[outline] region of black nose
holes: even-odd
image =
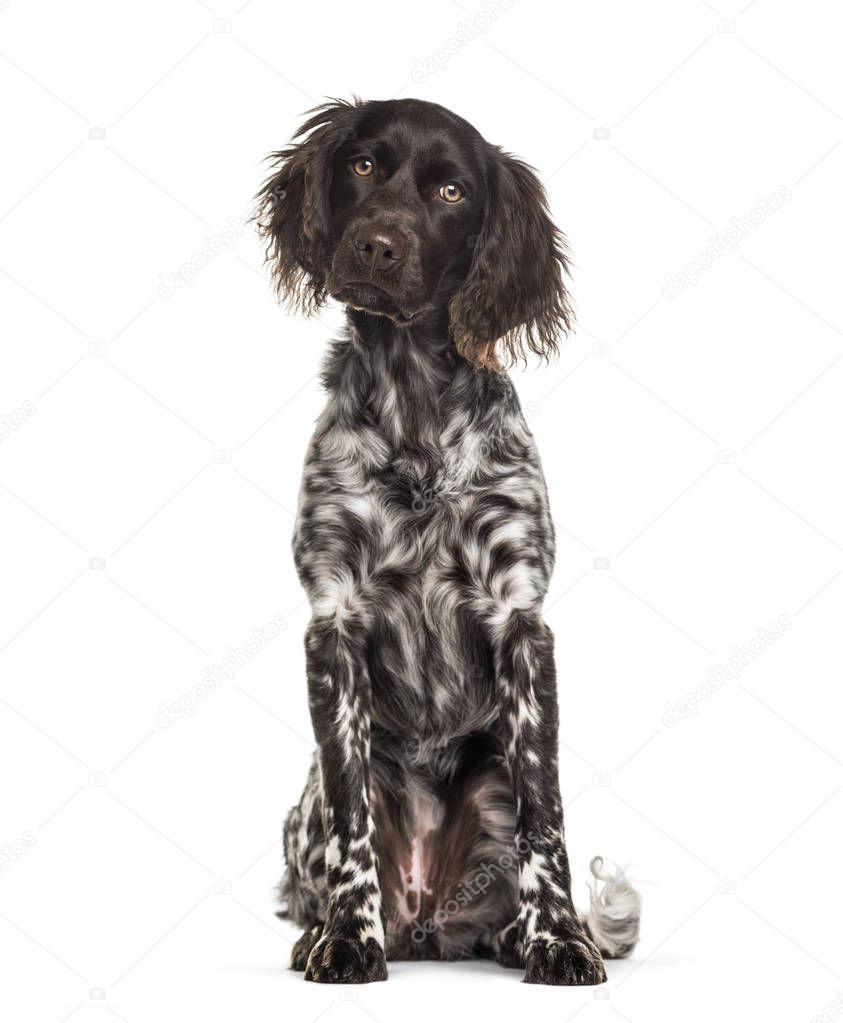
[[[372,226],[362,228],[353,240],[361,263],[369,270],[390,271],[404,259],[407,249],[407,239],[396,229],[391,227]]]

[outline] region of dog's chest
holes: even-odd
[[[511,505],[530,470],[518,457],[528,440],[518,406],[483,404],[470,391],[463,402],[441,402],[421,413],[406,397],[383,394],[365,404],[353,418],[340,414],[339,398],[325,411],[308,457],[296,536],[296,561],[316,616],[360,624],[365,635],[375,723],[393,732],[428,742],[485,727],[494,715],[492,657],[483,617],[497,592],[510,595],[523,581],[506,577],[514,571],[503,547],[519,542],[526,530],[514,517]],[[539,514],[538,502],[529,500],[530,515]],[[498,562],[504,577],[495,578]]]
[[[441,741],[449,735],[483,728],[493,714],[489,647],[477,611],[476,581],[465,576],[466,557],[477,553],[478,539],[466,531],[478,495],[448,460],[447,453],[431,473],[413,476],[403,464],[398,473],[385,475],[369,494],[371,521],[366,550],[377,583],[368,591],[366,603],[372,641],[369,652],[374,718],[393,731],[422,738],[429,736]]]

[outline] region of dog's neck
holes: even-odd
[[[435,472],[441,457],[441,438],[452,410],[447,398],[455,379],[465,371],[446,332],[438,332],[425,325],[398,327],[388,320],[352,313],[349,317],[349,332],[354,351],[355,374],[360,374],[361,382],[357,412],[373,425],[389,444],[395,464],[409,475],[422,480]]]
[[[467,429],[495,432],[496,422],[518,404],[507,376],[478,369],[459,355],[444,323],[429,318],[417,325],[398,327],[387,319],[352,310],[348,314],[346,336],[332,345],[325,364],[324,381],[331,397],[317,432],[337,430],[368,461],[380,443],[384,454],[369,469],[375,472],[388,466],[417,480],[427,480],[439,470],[447,450],[459,444]],[[359,445],[350,440],[355,435],[360,439]]]

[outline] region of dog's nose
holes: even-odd
[[[353,241],[360,260],[367,269],[373,270],[390,271],[404,259],[407,249],[407,240],[401,232],[394,228],[368,227],[360,230]]]

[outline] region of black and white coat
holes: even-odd
[[[294,542],[297,569],[313,610],[305,639],[309,701],[318,750],[301,799],[285,823],[284,911],[305,928],[291,963],[316,982],[359,982],[386,978],[386,959],[484,955],[524,969],[527,981],[560,984],[596,983],[606,979],[602,956],[627,955],[637,940],[640,900],[622,876],[591,863],[596,879],[588,920],[579,918],[572,900],[558,773],[558,707],[552,636],[540,613],[555,559],[553,528],[539,456],[502,362],[527,351],[548,356],[571,318],[563,277],[566,261],[562,237],[550,219],[545,193],[531,168],[486,142],[468,122],[436,104],[407,100],[326,104],[313,112],[290,147],[275,154],[276,171],[260,193],[258,219],[280,294],[309,311],[332,295],[348,306],[348,330],[330,349],[323,376],[328,398],[306,456]]]
[[[557,699],[552,636],[540,613],[554,561],[554,533],[540,461],[509,376],[474,368],[447,343],[401,331],[361,314],[352,314],[347,335],[333,345],[323,375],[329,398],[307,453],[294,541],[295,559],[313,611],[306,637],[308,687],[318,751],[301,801],[288,816],[285,831],[287,873],[282,887],[289,914],[306,929],[292,960],[314,979],[381,979],[386,958],[492,955],[509,965],[527,965],[529,979],[592,983],[605,978],[600,955],[627,955],[637,937],[638,899],[623,879],[602,875],[608,887],[584,929],[572,904],[558,777]]]

